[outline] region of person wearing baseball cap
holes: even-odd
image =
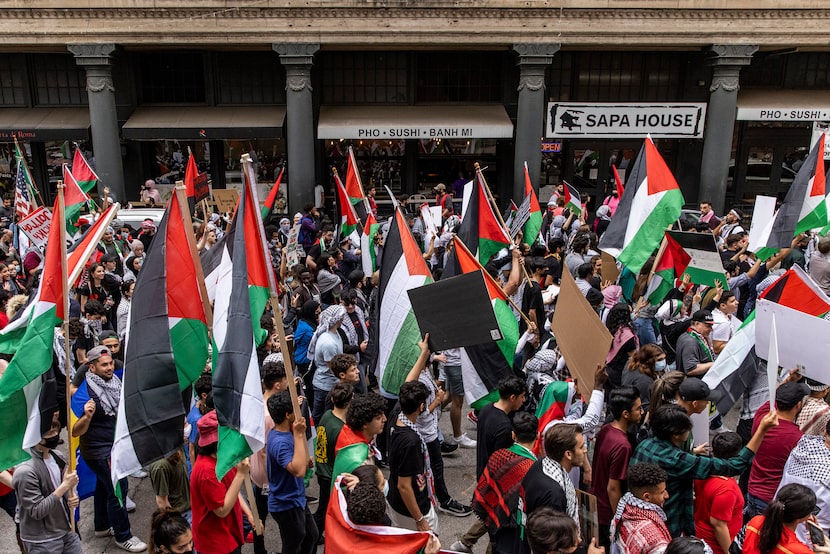
[[[805,378],[804,383],[809,387],[810,391],[809,395],[805,397],[803,406],[795,422],[805,435],[824,436],[829,421],[830,423],[830,407],[827,403],[827,398],[830,393],[830,385],[825,384],[810,378]]]
[[[454,214],[454,209],[451,195],[446,192],[447,189],[445,184],[441,183],[435,186],[433,190],[436,194],[436,206],[440,206],[442,209],[442,222],[449,216]]]
[[[229,470],[220,481],[216,474],[218,438],[218,418],[215,410],[211,410],[198,420],[198,454],[192,469],[190,480],[192,521],[194,549],[201,554],[225,554],[238,552],[244,542],[242,524],[243,511],[250,522],[257,521],[257,534],[262,535],[261,521],[254,518],[248,506],[239,497],[240,490],[250,470],[249,459],[245,459]]]
[[[710,337],[714,323],[711,312],[707,310],[699,310],[692,315],[689,330],[678,338],[676,348],[677,369],[684,372],[688,377],[702,377],[710,369],[714,362],[714,350]]]
[[[810,389],[807,384],[796,382],[783,382],[775,392],[775,407],[778,413],[779,425],[769,431],[763,440],[752,463],[747,490],[745,517],[751,518],[764,512],[774,497],[780,483],[788,456],[803,435],[795,421],[801,410],[806,396],[810,395]],[[760,421],[771,409],[768,401],[754,414],[753,431],[758,427]]]
[[[710,395],[710,390],[707,384],[700,379],[695,377],[688,377],[679,385],[678,396],[678,403],[689,415],[701,413],[707,408]]]

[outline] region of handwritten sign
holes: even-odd
[[[238,202],[239,194],[237,190],[233,189],[215,189],[213,192],[213,196],[216,206],[220,213],[233,213]]]
[[[50,210],[44,207],[40,207],[25,218],[18,222],[18,226],[38,248],[43,248],[47,244],[52,215]]]

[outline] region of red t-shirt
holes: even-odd
[[[758,498],[768,503],[772,501],[780,483],[785,465],[790,453],[804,434],[795,423],[781,419],[779,419],[779,424],[769,429],[765,435],[752,463],[748,485],[748,492]],[[769,411],[769,401],[759,408],[754,418],[752,429],[753,435],[757,429],[760,421]]]
[[[596,444],[592,468],[593,479],[590,492],[597,497],[598,522],[603,525],[610,524],[613,514],[607,491],[609,479],[615,479],[621,481],[623,495],[626,491],[625,484],[629,460],[634,452],[626,434],[609,423],[602,427],[596,437]]]
[[[812,554],[813,550],[799,541],[795,533],[784,526],[781,539],[771,554]],[[743,554],[760,554],[759,544],[760,540],[760,533],[764,520],[765,516],[760,515],[751,519],[747,525],[746,536],[743,545]]]
[[[736,536],[742,525],[744,502],[743,496],[738,484],[734,479],[722,476],[713,476],[707,479],[695,481],[695,507],[694,511],[696,536],[704,540],[712,549],[714,554],[725,554],[716,539],[713,528],[710,522],[710,517],[727,522],[727,526],[731,539]]]
[[[195,550],[202,554],[227,554],[243,544],[242,523],[242,509],[237,501],[228,516],[220,518],[212,511],[224,505],[224,497],[236,474],[236,469],[232,468],[219,483],[216,477],[216,459],[211,456],[199,456],[193,466],[190,481],[193,538]]]

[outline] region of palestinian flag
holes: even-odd
[[[118,208],[114,205],[110,205],[82,235],[76,241],[69,249],[67,254],[68,260],[68,283],[75,283],[80,276],[85,267],[86,262],[96,253],[98,246],[111,222],[115,218]]]
[[[374,551],[386,554],[414,554],[422,552],[430,538],[430,533],[413,531],[389,526],[379,526],[359,525],[352,522],[349,518],[347,510],[347,502],[342,488],[341,479],[337,476],[334,485],[334,490],[326,512],[325,531],[325,549],[328,554],[350,554],[363,551]]]
[[[100,179],[87,161],[81,150],[76,143],[72,166],[72,174],[83,192],[88,193],[94,188]]]
[[[518,230],[521,229],[521,225],[518,225],[519,222],[517,221],[516,217],[520,209],[511,198],[510,204],[505,219],[505,226],[510,232],[511,238],[515,238],[518,234]],[[514,228],[514,222],[518,224]]]
[[[648,136],[628,177],[628,184],[620,200],[614,217],[600,240],[599,248],[614,257],[636,274],[659,245],[668,226],[679,218],[684,201],[683,196],[676,181],[660,155],[650,136]]]
[[[280,172],[271,190],[268,195],[262,208],[262,218],[264,222],[271,214],[274,208],[284,172],[284,165],[280,170]]]
[[[535,415],[538,419],[539,423],[538,429],[539,433],[534,449],[534,453],[540,454],[545,432],[550,424],[556,421],[564,418],[570,408],[576,389],[573,382],[555,381],[550,383],[546,386],[538,403]]]
[[[662,304],[664,298],[675,285],[675,280],[688,273],[693,284],[715,287],[715,281],[720,281],[728,291],[728,283],[725,275],[722,261],[713,236],[709,233],[667,231],[665,235],[665,244],[654,266],[654,272],[646,294],[650,303],[655,306]]]
[[[221,479],[239,461],[264,447],[264,408],[254,332],[270,294],[267,258],[263,256],[256,198],[252,195],[253,182],[248,176],[234,220],[236,225],[232,241],[232,256],[226,249],[227,263],[218,280],[214,315],[213,336],[218,349],[213,375],[213,394],[219,426],[219,438],[217,468],[217,478]],[[247,177],[249,167],[243,167]],[[251,283],[252,278],[258,279],[258,283]]]
[[[183,445],[184,419],[190,409],[190,387],[203,371],[208,355],[208,329],[194,261],[183,217],[185,207],[179,205],[178,195],[174,193],[159,225],[153,247],[148,253],[135,289],[129,320],[125,354],[125,365],[112,456],[112,478],[114,483],[159,459],[169,456]]]
[[[469,403],[474,409],[478,409],[498,399],[497,385],[500,380],[513,374],[512,370],[519,337],[519,329],[517,320],[502,289],[467,248],[457,237],[455,243],[456,256],[461,274],[480,271],[484,278],[502,338],[500,340],[461,349],[462,375],[465,386],[465,395]]]
[[[371,212],[365,194],[362,184],[353,149],[349,145],[348,152],[348,162],[346,176],[345,191],[349,201],[348,203],[352,205],[356,214],[361,221],[365,220],[367,213]],[[341,215],[343,212],[343,208],[341,208]],[[348,236],[347,233],[341,236]]]
[[[755,351],[755,311],[753,310],[723,350],[703,379],[713,392],[712,398],[720,413],[728,413],[746,389],[752,385],[759,370],[759,358]],[[762,293],[759,297],[814,316],[823,317],[830,309],[830,300],[799,266],[793,266]]]
[[[393,217],[386,237],[380,269],[378,328],[383,330],[379,338],[379,347],[377,363],[377,376],[381,387],[390,394],[396,395],[420,353],[418,343],[421,337],[420,331],[407,291],[432,282],[431,274],[399,208]]]
[[[612,170],[615,182],[615,186],[618,194],[618,198],[622,198],[624,191],[624,187],[618,171],[616,165],[612,165]]]
[[[528,202],[529,206],[529,216],[523,227],[523,241],[525,244],[532,245],[538,240],[542,225],[542,213],[537,196],[531,182],[526,161],[524,166],[525,182],[525,200],[522,202]]]
[[[63,164],[63,176],[65,188],[64,194],[66,210],[66,224],[67,228],[74,229],[76,223],[80,217],[82,207],[86,206],[90,206],[91,202],[90,198],[81,188],[79,184],[71,173],[67,164]]]
[[[0,469],[7,469],[30,457],[24,450],[39,443],[41,438],[41,423],[48,429],[51,425],[51,412],[57,410],[56,387],[44,386],[49,380],[48,374],[53,362],[55,329],[66,317],[64,304],[68,295],[62,250],[65,231],[63,206],[59,195],[55,203],[46,251],[43,271],[39,288],[34,298],[15,319],[0,332],[0,353],[12,356],[10,362],[0,378],[0,412],[5,416],[0,435]],[[42,416],[42,409],[47,412]]]
[[[355,208],[352,204],[342,183],[338,175],[334,174],[337,191],[337,202],[340,213],[340,236],[345,238],[355,232],[359,223]]]
[[[332,470],[332,474],[335,478],[343,473],[350,473],[359,466],[365,463],[372,453],[371,448],[364,435],[360,432],[354,430],[347,425],[344,425],[339,433],[335,448],[335,458]]]
[[[565,203],[565,208],[569,210],[576,217],[580,216],[582,212],[582,208],[581,195],[578,190],[569,183],[563,180],[563,184]]]
[[[375,237],[380,227],[373,214],[369,212],[362,232],[360,237],[361,241],[360,246],[361,252],[362,270],[367,278],[371,278],[377,267],[377,252],[375,246]]]
[[[826,195],[824,158],[823,157],[825,136],[823,133],[800,168],[789,189],[783,203],[765,227],[759,243],[761,247],[756,250],[756,255],[764,261],[781,249],[790,247],[795,236],[809,230],[828,226],[828,211]]]

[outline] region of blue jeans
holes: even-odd
[[[326,409],[326,402],[330,392],[314,387],[313,392],[312,417],[315,423],[319,422]]]
[[[638,317],[634,319],[633,324],[641,347],[647,344],[652,344],[657,342],[657,336],[654,328],[653,319],[647,319]]]
[[[768,507],[768,503],[750,493],[747,493],[744,511],[744,523],[756,516],[764,513]]]
[[[131,529],[126,507],[121,505],[115,493],[111,477],[109,459],[96,460],[86,459],[86,463],[96,477],[96,487],[94,497],[94,527],[96,531],[104,531],[112,526],[117,542],[123,542],[132,537]],[[122,496],[125,500],[128,493],[128,481],[126,477],[119,481]]]

